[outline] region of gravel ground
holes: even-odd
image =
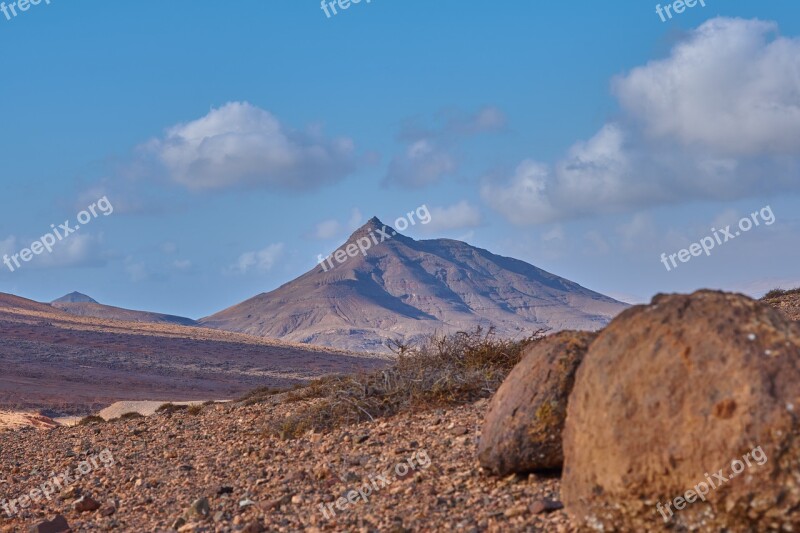
[[[29,527],[62,514],[74,531],[296,531],[489,531],[493,532],[536,531],[572,532],[563,510],[548,511],[553,500],[558,500],[558,477],[514,476],[500,480],[483,474],[476,459],[476,444],[487,403],[485,399],[475,404],[444,410],[409,413],[286,442],[273,437],[270,428],[300,404],[238,406],[221,404],[205,406],[197,416],[186,411],[83,427],[62,427],[45,431],[27,430],[0,434],[0,505],[45,484],[54,472],[71,471],[71,485],[62,478],[50,501],[42,498],[10,519],[0,508],[0,532],[27,531]]]

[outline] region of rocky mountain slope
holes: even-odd
[[[142,311],[130,310],[101,304],[88,296],[77,292],[73,292],[51,302],[53,307],[73,315],[106,319],[145,323],[161,323],[191,326],[196,325],[195,321],[189,318],[164,314]]]
[[[493,325],[501,336],[520,338],[539,328],[596,330],[602,327],[627,305],[516,259],[499,256],[459,241],[443,239],[417,241],[400,234],[373,217],[339,249],[347,258],[339,263],[336,257],[277,289],[260,295],[199,321],[204,326],[305,343],[368,351],[384,351],[386,339],[401,339],[412,342],[435,331],[443,333]],[[358,251],[359,244],[366,249],[363,254]]]

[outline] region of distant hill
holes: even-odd
[[[131,310],[100,304],[89,296],[77,292],[73,292],[51,302],[52,306],[70,314],[78,316],[92,317],[104,319],[143,323],[161,323],[192,326],[197,325],[197,322],[189,318],[164,314],[142,311]]]
[[[319,266],[274,291],[262,294],[199,321],[204,326],[293,341],[364,351],[382,351],[386,340],[398,338],[413,342],[433,332],[450,332],[494,325],[501,336],[522,337],[539,328],[596,330],[604,326],[627,305],[519,260],[500,256],[457,240],[439,239],[418,241],[399,234],[375,217],[352,235],[340,249],[357,244],[359,239],[380,240],[380,230],[392,237],[374,245],[363,255],[359,254],[332,268]]]
[[[97,304],[98,302],[86,295],[78,292],[73,292],[55,300],[50,303],[93,303]]]
[[[379,358],[351,354],[338,350],[301,345],[207,328],[189,327],[167,323],[141,323],[72,315],[50,305],[0,292],[0,433],[5,427],[28,426],[46,427],[48,420],[29,413],[44,412],[47,416],[84,415],[119,401],[199,401],[235,398],[258,387],[286,388],[328,374],[351,373],[384,367],[387,362]]]

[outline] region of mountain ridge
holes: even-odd
[[[373,217],[352,234],[328,259],[325,265],[335,265],[326,270],[321,263],[304,274],[272,291],[262,293],[198,321],[204,326],[281,339],[363,351],[385,351],[385,342],[392,339],[414,342],[435,331],[445,332],[495,326],[498,334],[510,337],[520,336],[543,327],[553,329],[599,329],[628,305],[593,291],[520,260],[502,256],[453,239],[414,240]],[[372,243],[366,253],[352,249],[362,238]],[[348,248],[352,251],[344,261],[332,260],[336,253]]]

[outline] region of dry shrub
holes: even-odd
[[[777,288],[770,291],[763,296],[762,300],[767,300],[780,297],[782,296],[796,294],[800,294],[800,288],[791,289],[789,290],[785,290]]]
[[[292,414],[274,425],[275,432],[283,438],[294,438],[310,430],[318,431],[392,415],[406,410],[419,410],[452,405],[470,403],[493,394],[520,358],[522,350],[526,345],[543,337],[544,330],[537,331],[529,337],[515,341],[495,338],[493,327],[486,331],[478,327],[473,333],[461,332],[451,335],[434,335],[417,348],[396,341],[389,344],[398,356],[395,365],[388,369],[371,373],[345,376],[331,376],[315,380],[305,387],[289,392],[286,397],[286,402],[305,402]]]
[[[165,403],[160,406],[156,409],[156,413],[164,413],[170,415],[176,412],[188,410],[188,405],[179,405],[171,403]]]
[[[260,387],[249,392],[235,402],[248,406],[259,403],[262,403],[271,397],[286,391],[286,389],[281,389],[273,387],[263,386],[265,387]]]
[[[77,425],[81,426],[85,426],[95,424],[102,424],[106,422],[106,420],[99,416],[95,415],[90,415],[81,419],[77,424]]]

